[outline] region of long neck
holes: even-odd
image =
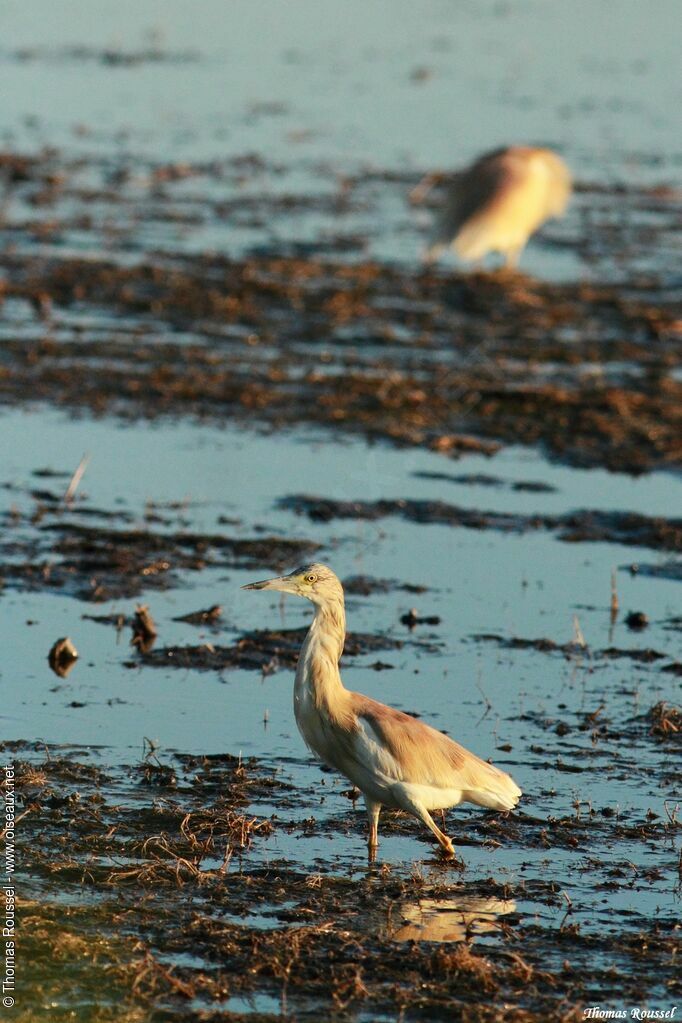
[[[339,672],[339,662],[343,649],[345,637],[345,617],[343,597],[338,600],[328,601],[323,606],[317,605],[313,621],[301,649],[296,676],[296,684],[299,689],[305,688],[313,698],[316,705],[327,704],[340,694],[344,689]]]

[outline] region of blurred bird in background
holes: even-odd
[[[434,260],[450,245],[459,258],[468,262],[479,262],[489,253],[501,253],[508,268],[516,267],[520,254],[529,238],[546,220],[561,217],[565,211],[571,194],[571,175],[564,161],[549,149],[517,146],[495,150],[482,156],[467,168],[455,175],[447,190],[446,203],[437,222],[426,255],[428,261]],[[419,202],[434,183],[434,176],[428,176],[412,193],[412,201]]]

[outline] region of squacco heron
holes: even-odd
[[[453,842],[435,823],[429,811],[449,808],[465,801],[502,812],[514,808],[522,793],[510,776],[471,753],[442,733],[407,714],[344,687],[338,667],[345,640],[344,592],[340,581],[331,569],[321,564],[313,564],[285,576],[250,584],[242,588],[275,591],[301,596],[315,604],[315,614],[299,655],[294,687],[294,714],[305,743],[324,763],[345,775],[363,794],[369,822],[368,850],[373,860],[378,842],[378,821],[382,806],[400,809],[418,818],[432,831],[446,856],[454,856]]]
[[[565,163],[549,149],[515,146],[494,151],[482,156],[455,177],[449,191],[445,207],[438,222],[427,253],[428,259],[435,259],[446,247],[451,246],[460,258],[469,262],[478,262],[491,252],[502,253],[509,268],[514,267],[530,236],[548,219],[562,217],[571,195],[571,177]]]

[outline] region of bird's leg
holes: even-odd
[[[410,808],[410,812],[414,813],[432,831],[444,852],[450,858],[455,857],[455,850],[451,840],[436,824],[426,809],[419,804],[413,803]]]
[[[381,807],[381,804],[372,801],[365,797],[365,801],[367,812],[369,826],[368,841],[368,855],[370,862],[374,861],[378,844],[378,824]]]
[[[448,858],[455,858],[455,849],[451,840],[444,832],[439,829],[433,820],[429,816],[429,820],[424,822],[430,827],[444,852]]]

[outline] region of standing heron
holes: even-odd
[[[445,207],[435,229],[426,257],[433,260],[449,245],[462,260],[473,262],[481,261],[489,252],[498,252],[504,255],[507,268],[515,267],[521,252],[531,235],[548,219],[562,217],[571,195],[571,177],[566,165],[553,151],[543,148],[515,146],[496,150],[480,157],[471,165],[456,175],[450,186]]]
[[[294,712],[299,730],[309,748],[327,765],[338,770],[363,792],[369,823],[368,849],[371,860],[375,855],[381,806],[400,809],[418,818],[432,831],[447,857],[455,856],[452,841],[436,824],[429,813],[467,801],[499,811],[509,811],[517,804],[522,792],[510,776],[482,760],[440,732],[409,715],[344,687],[338,667],[345,640],[344,592],[338,577],[324,564],[312,564],[289,575],[246,585],[244,589],[279,591],[306,598],[315,605],[315,615],[300,652],[294,684]]]

